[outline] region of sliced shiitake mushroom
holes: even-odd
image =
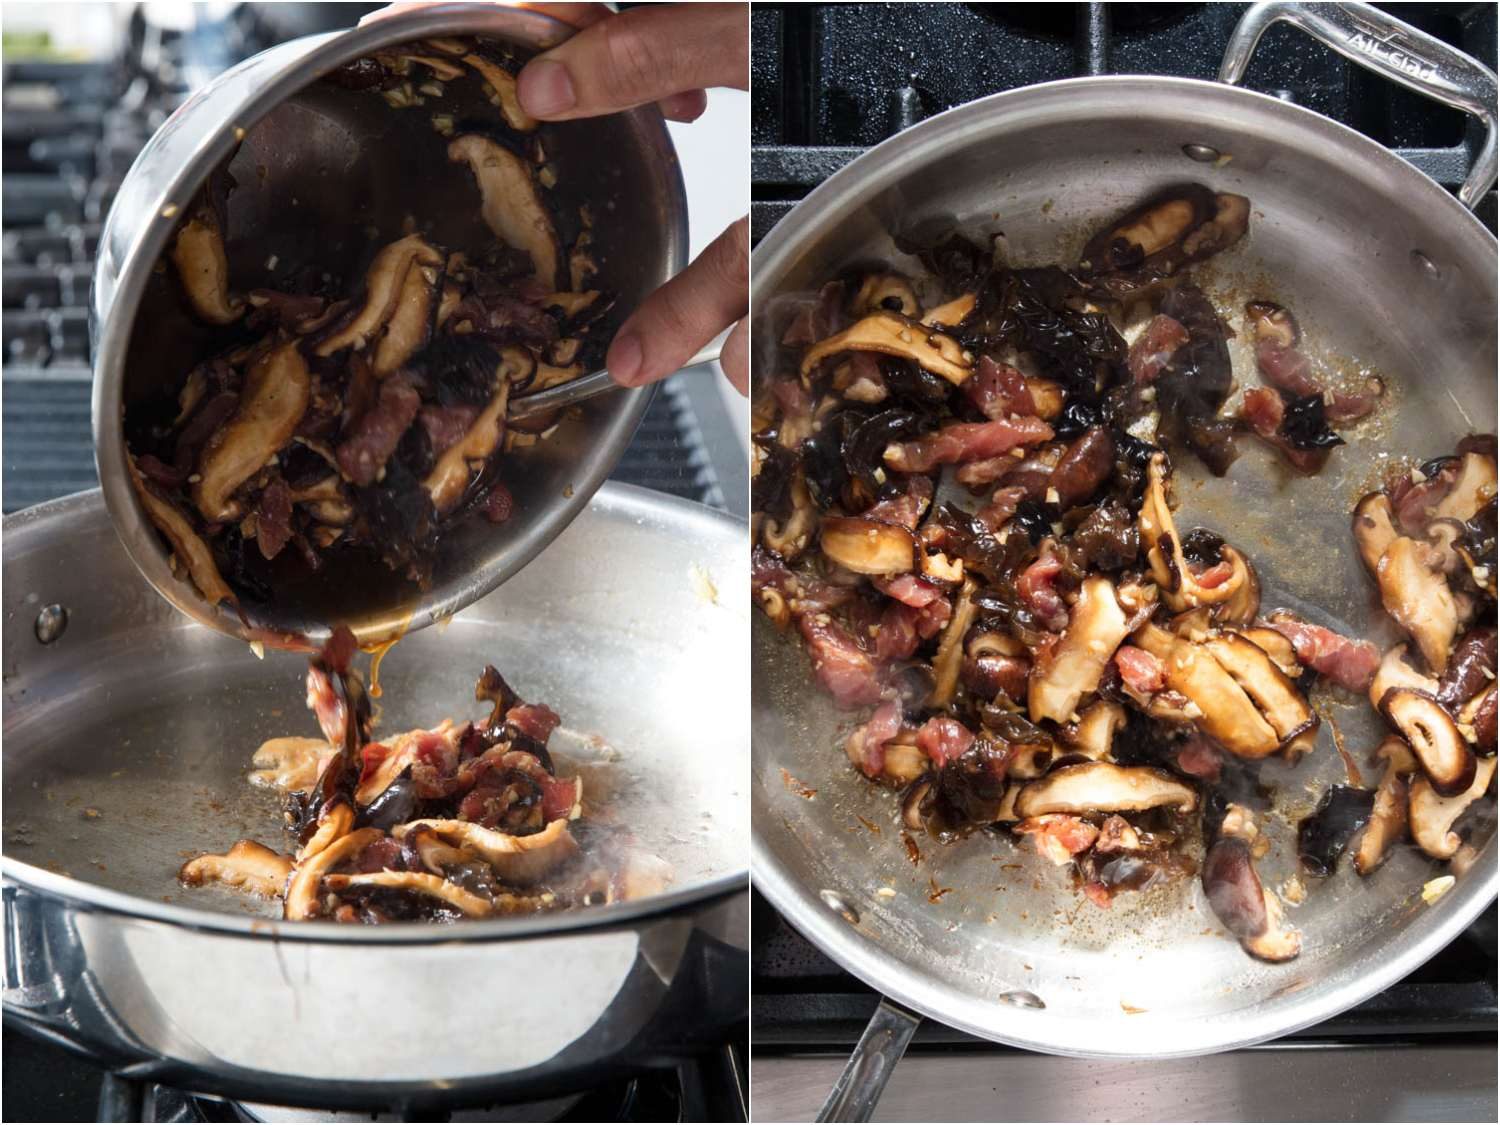
[[[1146,766],[1125,767],[1106,762],[1094,761],[1056,767],[1039,780],[1028,782],[1015,801],[1015,812],[1022,818],[1052,813],[1086,814],[1100,812],[1141,811],[1166,805],[1187,813],[1197,806],[1197,792],[1166,772]]]
[[[1352,864],[1361,876],[1368,876],[1384,862],[1392,846],[1406,833],[1408,813],[1408,776],[1419,767],[1403,740],[1392,737],[1386,739],[1376,751],[1376,758],[1384,760],[1385,770],[1376,791],[1370,818],[1355,848]]]
[[[825,358],[846,351],[855,350],[871,351],[910,359],[926,370],[959,385],[966,381],[972,372],[973,357],[952,337],[896,313],[882,311],[865,317],[846,329],[817,343],[806,352],[801,363],[801,374],[805,380]]]
[[[209,439],[199,457],[197,471],[200,479],[192,486],[193,501],[205,518],[213,522],[233,521],[243,514],[240,504],[233,499],[233,493],[260,470],[289,440],[306,411],[311,395],[311,381],[308,369],[296,342],[285,343],[266,351],[250,364],[236,410],[228,422]]]
[[[1407,644],[1400,644],[1390,649],[1384,654],[1369,691],[1369,701],[1378,712],[1387,693],[1397,688],[1407,688],[1436,697],[1440,689],[1439,681],[1418,672],[1406,661]]]
[[[851,312],[858,318],[877,311],[886,311],[898,313],[908,318],[916,318],[920,309],[916,296],[909,279],[900,274],[891,272],[876,272],[866,276],[851,301]]]
[[[973,311],[977,303],[977,297],[971,293],[966,293],[942,305],[929,310],[922,318],[922,323],[931,327],[953,327],[965,320]]]
[[[1487,504],[1495,498],[1497,490],[1496,464],[1493,458],[1477,451],[1463,454],[1456,480],[1436,506],[1433,515],[1438,518],[1448,518],[1469,521]]]
[[[176,558],[183,566],[201,595],[212,605],[235,600],[233,592],[222,577],[208,545],[194,529],[188,518],[171,503],[157,495],[141,476],[133,457],[126,456],[133,487],[148,517],[172,545]]]
[[[327,761],[337,751],[323,738],[284,737],[270,739],[262,743],[253,756],[252,764],[256,769],[248,775],[253,784],[276,788],[284,793],[311,791]]]
[[[292,503],[304,505],[312,516],[321,523],[338,527],[345,526],[353,520],[354,509],[344,491],[341,479],[336,473],[312,484],[291,490],[290,499]]]
[[[1276,629],[1265,626],[1253,626],[1239,630],[1239,635],[1254,644],[1267,654],[1279,670],[1290,679],[1295,680],[1302,672],[1302,668],[1296,656],[1295,648],[1290,639]]]
[[[1028,694],[1028,711],[1033,722],[1048,719],[1061,723],[1071,722],[1081,700],[1097,689],[1105,668],[1129,630],[1128,620],[1117,599],[1113,583],[1105,577],[1093,576],[1083,582],[1067,628],[1052,652],[1034,664]]]
[[[856,573],[871,575],[885,575],[911,572],[918,564],[921,552],[920,543],[915,534],[903,526],[857,517],[830,517],[823,518],[819,535],[824,556]]]
[[[1181,243],[1195,229],[1213,216],[1216,207],[1213,193],[1201,184],[1184,184],[1167,188],[1130,209],[1096,234],[1085,246],[1080,265],[1085,272],[1098,273],[1138,268],[1153,256]]]
[[[1445,797],[1425,774],[1416,776],[1410,781],[1408,813],[1410,831],[1413,839],[1425,854],[1439,860],[1454,858],[1462,843],[1461,837],[1452,831],[1452,826],[1465,811],[1488,790],[1496,771],[1496,759],[1491,758],[1480,761],[1469,784],[1458,792]]]
[[[463,61],[477,71],[494,92],[506,122],[512,128],[522,132],[531,132],[537,128],[538,121],[525,112],[518,98],[516,78],[502,67],[476,54],[471,53],[463,56]]]
[[[460,440],[443,452],[423,483],[437,512],[443,515],[457,505],[468,485],[472,474],[497,448],[505,430],[505,414],[511,386],[530,379],[536,367],[535,357],[524,348],[509,346],[501,350],[495,377],[495,389],[491,400]]]
[[[1242,835],[1226,835],[1214,842],[1206,854],[1202,871],[1202,885],[1213,912],[1253,957],[1272,962],[1283,962],[1294,958],[1301,952],[1301,937],[1297,930],[1283,923],[1281,903],[1270,890],[1264,888],[1254,866],[1251,840]]]
[[[1379,491],[1366,494],[1355,507],[1352,520],[1352,531],[1362,561],[1372,577],[1378,574],[1378,565],[1381,558],[1397,537],[1389,498],[1385,492]]]
[[[1185,711],[1202,730],[1231,753],[1243,758],[1262,758],[1274,753],[1283,745],[1284,739],[1260,712],[1251,698],[1235,679],[1206,648],[1147,623],[1134,633],[1133,642],[1162,662],[1167,687],[1185,697],[1189,705]],[[1268,657],[1261,653],[1268,667],[1275,670]]]
[[[1316,736],[1318,718],[1296,687],[1263,650],[1251,642],[1229,631],[1224,631],[1205,641],[1205,648],[1253,701],[1281,740],[1284,751],[1292,757],[1310,750]]]
[[[277,853],[253,840],[240,840],[224,855],[203,855],[185,863],[179,871],[179,880],[191,886],[198,886],[209,881],[214,881],[268,898],[278,897],[285,887],[293,866],[291,858]]]
[[[1260,587],[1256,571],[1244,554],[1226,543],[1221,549],[1221,558],[1231,565],[1233,573],[1226,583],[1234,590],[1229,599],[1217,605],[1214,610],[1215,619],[1222,625],[1247,626],[1255,619],[1260,607]]]
[[[414,893],[437,899],[470,917],[485,917],[491,912],[492,902],[440,876],[421,872],[384,870],[376,872],[345,874],[331,874],[324,877],[323,884],[336,894],[349,888],[374,887]]]
[[[1160,589],[1163,602],[1177,612],[1205,605],[1219,605],[1236,597],[1244,583],[1253,576],[1247,563],[1219,585],[1210,587],[1201,585],[1194,576],[1182,547],[1166,494],[1168,467],[1166,455],[1159,453],[1151,455],[1148,467],[1148,484],[1139,514],[1138,525],[1153,578]],[[1242,609],[1251,595],[1246,595],[1241,604]],[[1253,598],[1258,604],[1258,591]]]
[[[778,522],[766,515],[761,532],[761,539],[765,546],[778,554],[788,562],[794,562],[805,551],[818,524],[818,514],[807,487],[803,467],[798,463],[793,472],[789,493],[792,500],[792,510],[785,520]]]
[[[286,892],[284,903],[284,916],[289,920],[304,920],[314,917],[319,905],[319,890],[323,877],[339,864],[352,859],[365,847],[383,837],[383,833],[372,827],[351,832],[295,865]]]
[[[1468,788],[1475,774],[1476,758],[1453,719],[1433,696],[1407,688],[1397,688],[1387,692],[1380,704],[1381,713],[1402,736],[1415,754],[1438,796],[1452,797]]]
[[[514,836],[488,829],[478,824],[459,820],[419,820],[398,827],[393,834],[402,839],[406,833],[422,828],[429,829],[448,842],[471,850],[482,856],[502,881],[516,885],[527,885],[536,882],[578,853],[579,847],[569,831],[567,820],[560,818],[550,822],[542,831],[526,836]]]
[[[380,337],[386,365],[379,373],[388,374],[426,342],[440,283],[439,269],[444,265],[444,255],[414,233],[385,246],[376,256],[365,274],[365,300],[347,314],[313,346],[314,355],[325,358],[350,347],[359,352]],[[391,341],[381,338],[383,332]]]
[[[232,323],[244,314],[244,300],[230,292],[228,266],[223,235],[217,214],[210,205],[204,203],[195,209],[179,230],[172,246],[171,257],[191,306],[198,316],[209,323],[221,325]]]
[[[376,346],[371,366],[375,375],[381,379],[393,373],[430,342],[434,319],[434,310],[442,292],[442,279],[438,269],[414,259],[402,284],[393,309]]]
[[[977,614],[973,599],[977,586],[973,579],[966,578],[955,600],[950,618],[946,626],[932,663],[934,674],[934,686],[926,705],[932,708],[944,707],[953,700],[962,668],[964,656],[964,640]]]
[[[467,135],[455,139],[448,147],[449,160],[468,163],[479,185],[482,197],[482,215],[490,230],[509,246],[527,252],[531,258],[536,279],[549,289],[555,288],[561,265],[561,247],[550,215],[541,197],[529,163],[494,141],[478,135]]]
[[[1064,728],[1063,739],[1072,754],[1080,754],[1092,760],[1101,761],[1109,759],[1114,736],[1127,720],[1124,708],[1116,702],[1100,699],[1085,708],[1077,723]]]
[[[1410,537],[1399,536],[1389,545],[1377,564],[1377,579],[1384,607],[1394,620],[1412,636],[1430,669],[1440,675],[1444,669],[1458,628],[1458,608],[1441,570],[1434,567],[1433,553],[1428,546]]]

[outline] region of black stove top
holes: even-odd
[[[757,242],[814,187],[870,147],[917,121],[982,96],[1035,83],[1085,75],[1139,73],[1214,79],[1232,30],[1247,6],[1239,3],[1076,4],[812,4],[758,4],[753,10],[752,236]],[[1268,32],[1249,69],[1245,85],[1336,118],[1400,154],[1452,191],[1462,183],[1483,138],[1480,126],[1459,113],[1370,75],[1294,29],[1278,24]],[[1348,1045],[1416,1039],[1494,1044],[1496,1022],[1496,912],[1493,905],[1469,930],[1414,975],[1344,1014],[1288,1038],[1297,1045]],[[757,1056],[852,1048],[875,1008],[879,996],[819,952],[757,895],[753,901],[752,978],[752,1044]],[[1485,3],[1379,4],[1389,12],[1495,67],[1496,5]],[[916,1034],[913,1051],[963,1046],[1008,1051],[928,1020]],[[1478,212],[1494,231],[1497,195],[1491,190]]]
[[[1232,30],[1247,6],[1239,3],[942,3],[846,4],[756,4],[752,14],[752,235],[757,242],[806,192],[873,145],[917,121],[982,96],[1036,83],[1086,75],[1135,73],[1214,79]],[[1393,149],[1444,185],[1457,189],[1483,139],[1481,127],[1463,115],[1368,73],[1296,30],[1281,24],[1271,27],[1254,57],[1244,84],[1334,118]],[[1497,6],[1491,3],[1414,3],[1377,6],[1495,67]],[[1492,190],[1478,213],[1494,229],[1497,198]]]
[[[4,1037],[4,1066],[7,1074],[1,1117],[7,1121],[68,1122],[309,1122],[438,1121],[471,1122],[534,1121],[559,1122],[678,1122],[747,1120],[746,1073],[742,1033],[734,1037],[735,1045],[675,1063],[668,1063],[570,1095],[532,1103],[448,1106],[440,1102],[374,1107],[362,1113],[336,1113],[240,1103],[193,1095],[170,1087],[128,1080],[9,1028]]]

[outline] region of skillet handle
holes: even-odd
[[[1218,79],[1233,86],[1243,79],[1252,54],[1265,31],[1276,21],[1286,21],[1360,66],[1423,95],[1479,118],[1486,130],[1485,140],[1466,180],[1458,192],[1458,199],[1472,210],[1497,179],[1496,74],[1477,61],[1436,38],[1363,3],[1307,3],[1273,0],[1254,4],[1245,12],[1230,38]]]
[[[920,1016],[889,999],[883,997],[835,1085],[815,1119],[819,1122],[865,1122],[869,1120],[896,1065],[903,1055],[921,1020]]]

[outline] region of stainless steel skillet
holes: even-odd
[[[31,509],[5,521],[3,572],[5,1020],[77,1048],[126,1073],[226,1095],[311,1105],[363,1106],[441,1097],[551,1096],[723,1031],[745,1013],[747,708],[741,673],[750,610],[735,592],[748,580],[742,523],[698,506],[627,486],[607,485],[534,565],[448,623],[405,638],[386,656],[380,676],[385,731],[471,714],[473,676],[489,660],[520,690],[556,708],[566,723],[551,739],[563,762],[582,771],[590,814],[626,825],[676,868],[676,885],[657,898],[605,908],[447,927],[408,925],[368,928],[282,922],[228,892],[185,890],[174,881],[184,853],[219,849],[246,835],[281,846],[277,803],[245,783],[248,756],[266,736],[316,731],[302,703],[302,658],[272,651],[258,663],[241,643],[185,619],[139,577],[114,533],[99,493],[85,493]]]
[[[1194,275],[1231,312],[1258,295],[1290,305],[1319,349],[1369,366],[1393,386],[1393,404],[1312,480],[1291,479],[1265,449],[1249,448],[1222,481],[1181,465],[1182,522],[1214,527],[1249,551],[1265,582],[1264,608],[1284,606],[1356,635],[1393,638],[1350,547],[1349,508],[1389,456],[1443,454],[1464,433],[1495,428],[1496,243],[1465,207],[1412,167],[1358,134],[1298,107],[1227,85],[1147,77],[1110,77],[1053,83],[997,95],[937,116],[877,147],[820,186],[766,237],[753,258],[756,371],[772,368],[789,295],[808,292],[856,261],[906,264],[891,235],[952,224],[985,235],[1001,232],[1009,260],[1040,265],[1075,255],[1090,229],[1159,186],[1192,178],[1252,199],[1251,236]],[[990,1039],[1066,1055],[1165,1057],[1218,1051],[1288,1033],[1356,1003],[1414,969],[1472,920],[1496,892],[1493,802],[1472,835],[1482,857],[1434,907],[1422,904],[1420,886],[1440,871],[1417,854],[1404,852],[1368,882],[1345,870],[1312,891],[1292,916],[1307,938],[1301,958],[1276,967],[1253,962],[1223,935],[1194,883],[1101,911],[1078,898],[1052,866],[982,833],[951,847],[923,844],[924,864],[908,863],[892,798],[858,779],[837,748],[852,716],[835,711],[811,682],[805,655],[760,619],[753,628],[753,867],[756,884],[802,931],[851,972],[913,1011]],[[1289,15],[1362,63],[1374,58],[1421,90],[1494,117],[1494,74],[1364,5],[1259,5],[1246,16],[1225,69],[1234,80],[1267,18]],[[1265,868],[1274,886],[1293,872],[1292,824],[1326,784],[1344,776],[1325,725],[1318,753],[1277,779],[1287,796]],[[872,1076],[889,1071],[913,1019],[876,1020],[853,1081],[824,1109],[832,1115],[869,1112]],[[1352,752],[1361,758],[1377,741],[1375,717],[1364,703],[1331,711]],[[1484,158],[1464,196],[1474,201],[1494,179],[1494,164]],[[1241,380],[1255,381],[1244,351],[1234,351]]]

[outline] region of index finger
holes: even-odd
[[[659,101],[674,94],[716,86],[748,88],[748,8],[742,3],[704,4],[666,4],[637,8],[590,25],[566,42],[530,61],[518,77],[518,95],[526,111],[539,119],[560,120],[601,115]]]

